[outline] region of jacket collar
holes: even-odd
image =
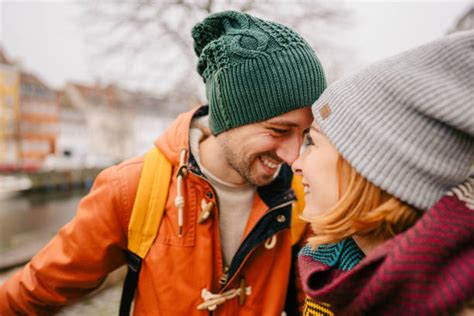
[[[184,149],[189,153],[189,132],[192,119],[197,116],[201,116],[207,114],[207,106],[195,108],[187,112],[180,114],[170,127],[155,141],[155,145],[167,158],[175,166],[179,165],[180,155],[181,150]]]

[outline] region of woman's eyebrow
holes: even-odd
[[[312,130],[318,133],[322,133],[319,127],[317,127],[313,125],[311,125],[311,130]]]

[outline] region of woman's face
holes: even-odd
[[[302,175],[302,181],[305,188],[305,208],[302,217],[309,220],[322,212],[331,208],[338,202],[340,195],[339,180],[337,168],[337,163],[339,158],[339,154],[336,149],[329,140],[322,132],[316,121],[313,121],[309,134],[307,136],[306,147],[303,152],[292,165],[294,173]]]

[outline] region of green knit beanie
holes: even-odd
[[[326,87],[326,82],[322,67],[313,50],[300,35],[283,25],[262,20],[247,14],[233,11],[226,11],[209,15],[206,19],[194,26],[192,32],[195,52],[199,58],[197,69],[206,84],[206,92],[209,104],[209,119],[211,130],[215,135],[236,127],[262,121],[301,108],[310,106],[315,102]]]

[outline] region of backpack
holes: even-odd
[[[164,211],[168,194],[172,169],[172,165],[158,149],[155,147],[146,154],[143,168],[141,174],[134,204],[128,228],[127,260],[128,270],[124,283],[119,312],[120,316],[128,316],[130,313],[131,306],[137,284],[142,261],[146,256],[157,234]]]
[[[119,316],[129,316],[134,295],[137,285],[142,261],[146,256],[157,235],[165,208],[168,195],[170,182],[172,174],[172,165],[164,155],[154,146],[145,156],[144,166],[142,170],[131,216],[128,228],[127,260],[128,270],[124,283],[119,312]],[[292,215],[291,236],[292,246],[299,242],[306,228],[306,224],[298,218],[298,214],[304,209],[304,191],[301,181],[295,181],[296,177],[293,178],[292,185],[297,197],[297,201],[293,208]]]

